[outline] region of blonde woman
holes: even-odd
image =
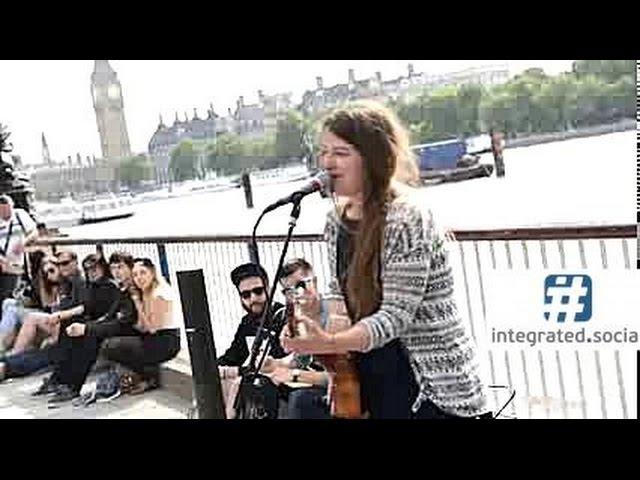
[[[134,260],[132,272],[134,286],[131,290],[130,294],[136,308],[138,320],[134,327],[140,332],[140,336],[117,337],[108,339],[102,347],[102,353],[107,360],[120,364],[132,370],[134,374],[123,386],[125,391],[132,394],[138,394],[160,387],[159,365],[177,356],[180,348],[179,319],[174,312],[174,304],[176,300],[170,287],[158,273],[152,261],[147,258],[138,258]]]

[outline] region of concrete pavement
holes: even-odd
[[[87,407],[75,407],[69,402],[54,409],[47,408],[47,396],[34,397],[30,394],[38,388],[46,374],[40,374],[23,378],[6,380],[0,384],[0,419],[184,419],[188,418],[191,403],[186,399],[177,395],[170,389],[165,388],[156,390],[137,396],[125,395],[106,403],[95,403]],[[93,387],[96,381],[90,378],[83,391]]]

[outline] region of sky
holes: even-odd
[[[185,113],[192,119],[195,107],[202,118],[211,102],[217,114],[225,116],[228,108],[234,109],[238,96],[243,96],[245,103],[257,103],[258,89],[267,94],[291,92],[295,103],[299,102],[304,91],[315,88],[317,76],[322,76],[325,87],[338,83],[346,83],[349,69],[354,69],[356,79],[370,78],[379,70],[384,81],[406,74],[408,64],[412,62],[415,71],[433,74],[457,71],[472,67],[492,65],[506,65],[512,75],[531,67],[542,67],[549,75],[571,70],[571,60],[292,60],[109,60],[122,85],[125,114],[132,151],[136,153],[146,152],[149,141],[162,114],[165,123],[173,123],[176,111],[183,120]],[[0,65],[0,121],[11,133],[10,141],[14,147],[12,154],[20,155],[24,163],[40,163],[42,158],[41,136],[44,132],[53,159],[59,161],[80,153],[83,159],[87,156],[101,157],[99,137],[90,91],[90,79],[94,64],[94,60],[1,60]]]

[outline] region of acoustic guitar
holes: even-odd
[[[315,356],[330,374],[329,392],[330,412],[334,418],[353,419],[363,418],[360,393],[360,384],[356,365],[353,353],[345,354],[327,354]],[[339,298],[326,298],[329,309],[327,323],[324,329],[329,333],[335,333],[346,330],[352,326],[344,302]]]
[[[330,375],[330,380],[328,388],[331,415],[335,418],[352,419],[363,418],[360,394],[360,384],[355,361],[351,353],[345,354],[323,354],[314,356],[324,367]],[[344,303],[340,298],[327,298],[329,309],[327,323],[325,330],[329,333],[336,333],[348,329],[351,325]],[[295,337],[305,333],[299,331],[299,327],[295,321],[295,304],[294,300],[287,300],[285,314],[290,336]]]

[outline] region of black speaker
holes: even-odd
[[[177,277],[188,344],[191,361],[194,392],[198,413],[198,419],[225,419],[225,411],[216,353],[203,274],[202,270],[177,272]]]

